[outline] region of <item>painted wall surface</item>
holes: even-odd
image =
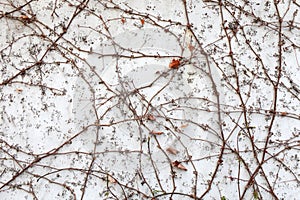
[[[300,143],[300,32],[299,1],[278,1],[150,0],[20,0],[16,1],[2,0],[0,7],[0,199],[157,199],[222,199],[299,199],[300,177],[299,157]]]

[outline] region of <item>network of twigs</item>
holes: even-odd
[[[0,199],[18,196],[28,199],[223,199],[280,199],[295,198],[300,186],[299,154],[300,146],[300,80],[297,73],[300,69],[299,58],[300,19],[299,14],[300,4],[295,0],[276,1],[190,0],[141,1],[99,0],[25,0],[15,1],[5,0],[0,3],[0,21],[1,25],[0,62],[1,119],[0,140]],[[107,81],[88,60],[92,55],[100,60],[110,57],[129,62],[142,59],[154,62],[168,62],[156,78],[167,79],[166,84],[150,99],[143,94],[144,90],[152,87],[156,80],[146,86],[125,90],[133,84],[121,77],[122,61],[111,67],[116,74],[120,86],[116,87]],[[190,57],[180,54],[169,55],[151,54],[124,46],[115,40],[115,35],[128,31],[129,27],[141,31],[154,28],[175,37],[181,49],[190,53]],[[206,78],[209,96],[184,95],[177,99],[167,99],[158,106],[152,102],[183,72],[188,64],[197,76]],[[92,107],[93,122],[75,121],[66,117],[61,109],[66,105],[72,105],[77,87],[71,82],[60,80],[61,75],[70,81],[80,79],[92,96],[88,100]],[[201,117],[215,116],[204,123],[201,119],[183,119],[166,115],[164,111],[175,105],[179,109],[188,109],[201,113]],[[126,143],[115,143],[119,136],[116,129],[125,124],[134,124],[128,134],[140,144],[128,150]],[[116,51],[110,54],[103,54],[93,47],[104,42],[109,42]],[[178,142],[177,146],[164,146],[162,138],[172,137]],[[119,120],[112,120],[114,108],[125,113]],[[50,142],[50,146],[39,144],[40,149],[32,148],[34,140]],[[191,135],[183,131],[190,125],[200,131]],[[97,86],[105,90],[107,96],[98,96]],[[203,103],[198,107],[188,103],[192,99]],[[127,166],[137,166],[133,173],[127,173]],[[192,145],[182,141],[185,134]],[[208,152],[198,154],[196,149]],[[90,149],[81,147],[89,144]],[[73,129],[74,125],[82,129]],[[201,61],[196,60],[200,54]],[[107,167],[111,161],[112,167]]]

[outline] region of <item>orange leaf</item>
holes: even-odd
[[[187,171],[187,168],[182,165],[181,162],[180,162],[176,160],[177,161],[172,162],[172,165],[177,168],[182,170]]]
[[[157,131],[151,131],[150,134],[157,135],[161,135],[165,132]]]
[[[180,65],[180,61],[178,59],[174,59],[170,62],[169,67],[169,68],[174,69],[178,69],[179,65]]]
[[[170,147],[165,150],[171,154],[176,155],[179,151],[174,148]]]
[[[140,19],[141,24],[144,25],[145,21],[144,19]]]

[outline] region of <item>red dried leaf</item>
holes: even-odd
[[[159,131],[151,131],[150,134],[157,135],[161,135],[165,132]]]
[[[175,155],[178,154],[179,151],[174,148],[170,147],[165,150],[171,154]]]
[[[145,21],[144,19],[140,19],[141,24],[144,25]]]
[[[172,162],[172,165],[177,168],[181,170],[187,171],[187,168],[182,165],[181,162],[180,162],[176,160],[177,161]]]
[[[169,68],[174,69],[178,69],[179,65],[180,65],[180,61],[178,59],[174,59],[170,62],[169,67]]]
[[[122,16],[121,21],[123,24],[126,22],[126,19],[123,17]]]

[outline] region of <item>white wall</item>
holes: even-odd
[[[299,4],[295,1],[281,1],[277,3],[269,1],[240,1],[158,0],[102,1],[97,0],[65,1],[59,0],[0,2],[0,92],[0,139],[1,143],[0,158],[0,199],[297,199],[299,180],[299,149],[300,109],[299,105],[300,80],[297,76],[300,69],[299,60]]]

